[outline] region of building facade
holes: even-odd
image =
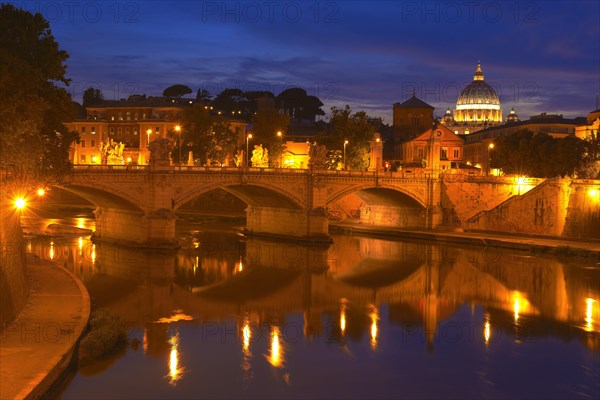
[[[421,164],[425,167],[437,169],[450,169],[453,163],[461,162],[463,159],[463,139],[459,136],[455,134],[442,124],[438,124],[434,127],[431,127],[415,138],[401,143],[401,152],[403,162],[409,164]],[[436,165],[427,166],[428,149],[431,145],[432,140],[435,140],[436,144],[439,148],[439,160],[436,153]]]
[[[72,146],[69,160],[75,164],[100,164],[107,161],[102,159],[101,146],[112,142],[123,144],[122,160],[124,164],[132,164],[145,165],[149,163],[149,155],[148,144],[158,138],[165,138],[168,132],[177,132],[176,128],[180,123],[183,110],[192,106],[195,101],[188,99],[169,99],[162,97],[152,97],[132,96],[128,99],[117,101],[105,101],[86,108],[84,117],[64,124],[68,129],[79,133],[80,141]],[[230,127],[237,135],[239,148],[244,146],[246,134],[246,123],[242,121],[231,120]]]

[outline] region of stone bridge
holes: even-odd
[[[313,241],[329,241],[327,206],[351,194],[355,194],[367,204],[380,205],[392,205],[404,215],[407,226],[433,228],[440,222],[440,180],[433,175],[350,171],[313,171],[297,169],[225,168],[170,167],[161,171],[141,166],[132,167],[118,166],[76,166],[70,175],[62,179],[58,186],[82,197],[96,205],[96,236],[104,240],[133,243],[150,247],[175,246],[175,212],[183,205],[212,190],[221,189],[237,197],[247,204],[247,231],[251,233]]]

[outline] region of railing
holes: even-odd
[[[411,169],[405,169],[395,172],[382,170],[378,171],[327,170],[317,170],[293,168],[268,168],[250,167],[186,166],[173,165],[165,169],[158,170],[162,173],[182,173],[186,174],[199,173],[244,174],[287,175],[306,175],[311,174],[329,177],[352,178],[393,179],[426,179],[432,177],[421,168]],[[73,171],[90,172],[135,172],[152,171],[151,167],[147,165],[111,165],[89,164],[78,164],[73,166]]]

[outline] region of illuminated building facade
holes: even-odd
[[[470,134],[490,126],[501,124],[503,120],[502,111],[499,98],[495,91],[484,79],[484,75],[479,62],[474,75],[473,81],[463,89],[456,103],[456,107],[453,113],[448,109],[441,122],[456,134]]]
[[[124,143],[123,158],[125,164],[136,164],[143,165],[148,164],[149,158],[148,144],[158,138],[164,138],[169,131],[175,132],[175,128],[180,122],[183,110],[191,106],[196,101],[188,99],[168,99],[164,97],[149,97],[133,95],[126,100],[112,101],[105,101],[86,108],[84,117],[64,124],[70,130],[78,132],[80,136],[80,141],[72,146],[69,160],[76,164],[102,164],[102,157],[99,144],[111,141]],[[246,127],[246,122],[231,120],[230,129],[237,133],[239,143],[245,143]]]

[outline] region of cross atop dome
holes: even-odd
[[[483,81],[484,79],[483,71],[482,71],[480,62],[478,62],[476,71],[475,72],[474,77],[474,81],[478,81],[479,80]]]

